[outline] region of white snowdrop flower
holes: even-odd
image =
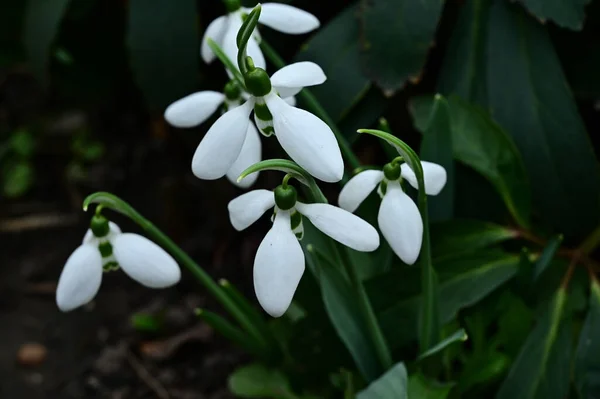
[[[81,245],[69,257],[61,273],[56,292],[56,303],[61,311],[66,312],[88,303],[94,298],[100,288],[103,271],[116,270],[120,267],[129,276],[143,285],[152,288],[164,288],[174,285],[180,280],[181,274],[179,266],[169,254],[156,244],[143,236],[131,233],[123,233],[115,223],[109,222],[102,215],[95,215]]]
[[[366,170],[358,174],[348,181],[341,191],[338,200],[340,207],[353,213],[378,185],[382,200],[378,214],[378,224],[384,237],[398,257],[407,264],[414,264],[420,254],[423,232],[423,222],[418,207],[404,191],[401,184],[403,178],[414,188],[419,189],[416,176],[407,163],[400,165],[394,161],[386,165],[383,170]],[[422,160],[425,189],[426,194],[434,196],[440,193],[446,183],[447,177],[446,170],[440,165]]]
[[[359,217],[338,207],[323,203],[308,204],[297,201],[296,190],[285,182],[273,191],[265,190],[254,190],[236,198],[228,204],[230,220],[234,228],[240,231],[251,225],[270,209],[274,208],[275,214],[272,227],[261,243],[256,254],[253,271],[255,292],[259,302],[265,311],[273,317],[281,317],[290,305],[305,268],[305,259],[299,240],[303,232],[302,217],[307,217],[314,226],[333,239],[355,250],[365,252],[374,251],[379,245],[379,236],[375,228]]]
[[[325,74],[317,64],[310,62],[298,62],[280,69],[270,78],[263,69],[249,65],[249,72],[245,75],[246,87],[250,95],[246,102],[236,108],[225,113],[215,122],[199,145],[192,161],[192,170],[197,177],[210,180],[219,178],[225,175],[239,155],[246,137],[249,121],[249,114],[254,110],[255,122],[263,135],[269,136],[274,134],[283,148],[293,160],[318,179],[328,182],[336,182],[342,178],[344,166],[339,146],[330,127],[316,116],[304,110],[296,108],[283,98],[290,98],[299,92],[303,87],[321,84],[326,80]]]
[[[207,63],[212,62],[216,57],[214,53],[208,44],[207,39],[211,39],[221,47],[230,60],[236,62],[238,50],[236,40],[238,32],[242,25],[244,16],[250,13],[252,9],[242,7],[239,0],[226,0],[227,14],[212,21],[207,28],[202,39],[201,52],[202,59]],[[287,4],[271,3],[261,4],[261,13],[258,22],[280,32],[290,34],[304,34],[318,28],[320,24],[318,19],[312,14]],[[256,66],[265,68],[265,59],[259,46],[260,36],[256,30],[255,33],[248,43],[247,54],[253,58]]]

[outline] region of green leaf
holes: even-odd
[[[553,21],[559,26],[576,30],[582,30],[585,17],[585,6],[592,0],[560,0],[556,1],[538,0],[520,0],[528,10],[538,18],[542,23],[549,19]]]
[[[408,387],[408,399],[446,399],[448,396],[454,384],[441,384],[427,380],[422,374],[419,373],[409,376]]]
[[[162,318],[151,314],[143,313],[136,313],[131,316],[131,323],[135,330],[140,331],[153,333],[158,331],[162,328],[163,324]]]
[[[596,279],[592,279],[590,293],[590,303],[588,313],[583,327],[580,334],[575,359],[575,383],[581,398],[589,398],[596,397],[600,390],[600,358],[598,355],[600,352],[600,285]]]
[[[448,100],[452,117],[452,139],[454,156],[459,161],[473,168],[491,182],[503,199],[508,209],[518,223],[524,227],[529,226],[531,209],[529,186],[524,167],[518,151],[511,139],[500,126],[493,122],[487,113],[479,107],[470,104],[455,96],[450,96]],[[423,116],[430,113],[433,102],[432,97],[421,97],[411,102],[411,108],[417,129],[425,133],[427,124]]]
[[[569,89],[558,58],[546,30],[517,6],[511,6],[507,1],[496,1],[491,9],[487,47],[495,51],[488,51],[487,78],[490,108],[495,119],[513,138],[522,155],[532,187],[535,209],[550,226],[567,236],[582,235],[593,229],[600,217],[600,171],[587,133]]]
[[[549,240],[546,246],[535,263],[534,268],[534,272],[533,279],[536,280],[546,269],[551,263],[555,256],[557,251],[560,249],[563,239],[563,235],[557,235]]]
[[[483,248],[509,240],[517,237],[517,232],[509,228],[495,224],[482,221],[465,219],[456,219],[447,222],[435,223],[431,225],[432,256],[435,263],[448,258],[455,258],[470,252],[474,252]]]
[[[290,399],[297,398],[291,390],[287,377],[282,373],[278,371],[269,369],[259,364],[253,364],[236,369],[229,377],[228,382],[228,389],[235,395],[245,398],[259,398]]]
[[[351,5],[341,12],[311,37],[302,47],[300,51],[295,57],[295,61],[312,61],[321,66],[327,77],[327,81],[323,84],[311,88],[312,92],[319,100],[329,115],[337,122],[349,113],[370,88],[370,81],[362,72],[359,61],[359,44],[358,5]]]
[[[569,389],[570,357],[571,349],[570,319],[566,313],[567,294],[561,287],[550,302],[548,308],[540,319],[523,346],[508,375],[501,386],[497,394],[496,399],[563,399],[567,396]]]
[[[10,146],[13,152],[20,157],[24,158],[28,158],[32,156],[35,149],[35,139],[29,130],[21,129],[16,131],[11,135],[10,140]]]
[[[24,195],[31,187],[34,181],[35,173],[33,166],[29,161],[21,160],[20,161],[8,162],[3,165],[3,174],[2,191],[4,196],[11,198],[15,198]]]
[[[419,1],[405,0],[361,0],[360,22],[363,34],[362,40],[361,57],[363,68],[367,75],[388,94],[392,94],[403,86],[407,80],[416,81],[420,80],[421,72],[430,48],[433,43],[434,35],[444,2],[439,0],[423,0]]]
[[[461,394],[479,385],[485,386],[491,383],[495,382],[505,374],[510,365],[510,358],[501,352],[499,352],[492,348],[486,347],[486,352],[469,358],[459,378],[457,391]],[[456,397],[469,397],[466,395]],[[471,397],[482,397],[473,395]]]
[[[224,337],[249,353],[259,357],[262,354],[263,348],[259,345],[246,333],[226,319],[219,315],[210,311],[203,309],[196,309],[195,312],[196,316],[198,317],[212,328],[218,333]]]
[[[498,305],[498,310],[500,313],[497,317],[497,322],[498,332],[495,338],[505,353],[512,357],[516,357],[521,346],[529,334],[533,321],[533,312],[519,296],[511,293],[511,291],[505,291]]]
[[[199,56],[199,34],[197,24],[197,17],[196,0],[130,0],[129,5],[129,24],[127,41],[130,49],[130,60],[135,79],[149,104],[154,107],[162,110],[170,103],[190,93],[195,87],[198,80]]]
[[[423,353],[418,357],[418,361],[434,355],[442,351],[447,347],[455,343],[460,342],[465,342],[468,338],[468,336],[464,329],[460,329],[446,338],[430,349]]]
[[[407,380],[407,372],[403,363],[398,363],[377,380],[371,383],[368,387],[357,394],[355,399],[408,399],[407,392],[408,381]]]
[[[69,0],[28,0],[25,16],[24,29],[22,38],[31,67],[34,74],[44,85],[47,81],[48,65],[51,53],[51,48],[60,28],[60,25],[70,2]]]
[[[431,221],[436,221],[447,220],[453,217],[454,209],[454,166],[450,112],[447,101],[440,95],[436,95],[421,144],[421,159],[439,164],[443,166],[447,173],[447,181],[445,187],[437,196],[429,198],[429,212]]]

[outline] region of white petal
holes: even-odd
[[[238,32],[243,23],[240,15],[236,13],[229,16],[230,23],[225,34],[222,47],[223,51],[237,68],[238,65],[237,60],[238,53],[237,38]],[[266,69],[266,64],[264,56],[255,38],[252,36],[247,45],[247,55],[253,58],[254,66]],[[230,76],[231,77],[230,71],[227,71]]]
[[[202,39],[201,50],[201,56],[205,63],[209,63],[213,61],[216,57],[212,50],[209,46],[207,42],[207,38],[211,38],[215,42],[221,46],[223,38],[225,33],[227,22],[227,16],[221,16],[212,21],[208,26],[206,30]]]
[[[313,15],[303,10],[289,5],[277,3],[268,3],[262,5],[262,9],[259,20],[260,23],[283,33],[292,34],[301,34],[309,32],[319,27],[320,23],[318,19]]]
[[[297,201],[296,208],[300,213],[308,218],[315,227],[330,237],[347,246],[358,251],[367,252],[373,251],[379,247],[379,235],[374,227],[359,217],[345,210],[332,205],[319,203],[315,204],[304,204]]]
[[[274,317],[279,317],[284,314],[290,305],[305,268],[304,254],[298,241],[291,229],[289,211],[277,211],[273,226],[261,243],[256,254],[253,273],[255,293],[260,304],[267,313]]]
[[[212,126],[200,143],[192,159],[192,170],[195,176],[202,179],[213,180],[224,176],[234,163],[239,155],[245,140],[249,122],[250,124],[249,115],[253,106],[253,101],[248,101],[240,106],[223,114]]]
[[[98,238],[94,236],[92,230],[88,229],[85,235],[82,243],[85,244],[92,243],[96,245],[98,244]],[[106,238],[108,239],[117,234],[121,234],[121,230],[117,224],[111,221],[109,221],[109,232]]]
[[[426,194],[433,196],[439,194],[445,185],[447,180],[447,173],[444,167],[438,164],[426,161],[421,161],[422,167]],[[401,165],[401,171],[402,177],[406,179],[412,187],[418,189],[418,182],[415,174],[408,164],[405,163]]]
[[[382,171],[378,170],[365,170],[350,179],[344,186],[339,194],[338,203],[340,207],[350,212],[354,212],[382,180],[384,176]]]
[[[272,191],[261,189],[257,190],[253,190],[238,197],[229,202],[228,209],[231,223],[234,228],[239,231],[244,230],[260,218],[268,209],[273,208],[275,204],[274,195]]]
[[[320,66],[313,62],[305,61],[291,64],[280,69],[271,76],[271,81],[274,88],[281,94],[280,89],[283,88],[300,88],[322,84],[326,81],[326,76]],[[282,97],[288,97],[283,95],[282,95]]]
[[[290,106],[278,96],[272,93],[264,98],[273,117],[275,134],[281,145],[290,157],[313,176],[325,182],[337,182],[343,177],[344,165],[339,147],[331,128],[319,118],[309,112]]]
[[[56,302],[60,310],[64,312],[70,311],[91,301],[97,293],[101,284],[103,270],[102,265],[102,258],[97,246],[90,244],[84,244],[76,249],[67,260],[60,276],[56,292]]]
[[[179,282],[181,276],[181,272],[179,267],[175,260],[164,250],[159,246],[145,237],[132,233],[125,233],[114,237],[111,241],[114,256],[122,269],[126,274],[143,285],[152,288],[162,288],[171,286]]]
[[[201,91],[189,95],[175,102],[168,106],[164,113],[164,117],[167,122],[175,127],[186,128],[197,126],[207,120],[218,108],[223,102],[225,98],[224,94],[214,91]]]
[[[408,265],[412,264],[417,260],[421,248],[423,232],[423,224],[420,213],[416,205],[410,197],[404,193],[398,182],[389,182],[386,193],[383,198],[379,211],[378,218],[378,223],[384,237],[399,258]]]
[[[286,97],[282,97],[285,102],[291,106],[295,107],[297,103],[296,98],[293,94],[292,96]]]
[[[254,173],[241,180],[238,184],[237,180],[241,173],[250,166],[256,163],[260,162],[262,154],[262,146],[259,134],[254,124],[250,123],[249,125],[244,143],[240,153],[237,159],[227,173],[227,178],[236,186],[246,189],[253,185],[257,180],[259,173]]]

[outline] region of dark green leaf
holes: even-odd
[[[20,157],[27,158],[31,157],[35,148],[35,139],[30,131],[22,129],[16,131],[11,135],[10,142],[11,148],[14,153]]]
[[[503,295],[498,305],[498,311],[501,313],[497,317],[498,332],[495,338],[505,353],[512,357],[516,357],[521,346],[527,337],[533,324],[533,312],[520,297],[507,290]]]
[[[446,399],[448,396],[454,384],[441,384],[427,380],[420,372],[419,374],[410,375],[408,383],[408,399]]]
[[[490,108],[495,119],[513,138],[522,155],[532,186],[535,208],[547,223],[565,235],[581,235],[590,231],[600,218],[600,173],[591,144],[565,79],[561,66],[546,30],[517,6],[511,6],[507,1],[496,1],[492,7],[489,21],[488,48],[488,58],[487,80]]]
[[[546,246],[535,263],[534,268],[534,273],[533,277],[535,281],[545,270],[549,266],[551,262],[554,258],[562,243],[563,239],[563,235],[558,235],[549,240]]]
[[[197,17],[196,0],[130,0],[129,5],[129,17],[128,42],[130,50],[131,65],[136,80],[150,105],[162,110],[170,103],[190,93],[196,86],[198,79],[199,55],[199,34],[197,24]]]
[[[408,385],[406,368],[403,363],[398,363],[377,380],[373,382],[365,389],[356,395],[356,399],[408,399],[407,392]]]
[[[2,191],[4,196],[11,198],[15,198],[23,195],[27,192],[34,182],[35,172],[31,162],[22,160],[24,161],[7,162],[3,166],[3,174]]]
[[[340,13],[305,43],[296,57],[296,61],[314,61],[322,67],[327,77],[327,81],[321,85],[310,88],[331,117],[336,121],[341,120],[354,107],[370,88],[369,79],[364,76],[360,68],[359,57],[359,27],[357,15],[358,5],[351,5]],[[350,133],[356,137],[353,129]],[[358,128],[366,127],[363,125]]]
[[[443,166],[447,173],[447,181],[445,186],[441,192],[435,197],[430,197],[428,202],[430,218],[431,222],[451,219],[454,212],[454,167],[451,125],[449,107],[447,101],[440,95],[434,96],[434,102],[421,145],[420,155],[422,160],[434,162]]]
[[[421,360],[439,353],[449,346],[453,344],[458,342],[462,342],[467,341],[468,337],[464,329],[460,329],[443,340],[430,349],[423,353],[418,357],[418,360]]]
[[[452,139],[454,156],[459,161],[473,168],[488,179],[494,186],[503,199],[508,209],[519,224],[525,227],[529,225],[531,209],[529,187],[527,178],[521,158],[517,149],[512,141],[502,128],[492,121],[488,114],[481,108],[470,104],[455,96],[451,96],[448,100],[452,117]],[[415,119],[415,126],[422,132],[426,132],[427,121],[422,116],[430,114],[433,101],[431,97],[422,97],[412,101],[411,110]]]
[[[229,390],[235,395],[245,398],[262,398],[285,399],[291,399],[296,397],[291,390],[289,383],[285,375],[278,371],[269,369],[259,364],[252,364],[237,369],[234,373],[229,376],[228,383]]]
[[[423,0],[419,1],[405,0],[361,0],[361,10],[360,17],[363,31],[361,61],[366,74],[380,87],[388,94],[392,94],[403,86],[407,80],[416,81],[420,80],[422,69],[431,46],[444,2],[439,0]]]
[[[570,358],[571,350],[570,318],[565,313],[567,298],[566,291],[560,288],[550,302],[548,307],[527,339],[504,382],[500,388],[496,397],[498,399],[513,399],[517,398],[530,399],[563,399],[567,396],[569,389]]]
[[[548,18],[562,27],[578,30],[582,29],[585,16],[585,6],[592,0],[560,0],[556,1],[538,0],[520,0],[528,10],[538,18],[541,22],[545,22]]]
[[[510,359],[506,355],[491,348],[486,348],[486,352],[470,358],[465,365],[458,382],[458,392],[463,393],[479,385],[489,384],[496,381],[505,374],[510,365]],[[472,397],[482,397],[473,395]]]
[[[588,313],[584,325],[580,334],[579,341],[576,353],[575,370],[575,380],[577,388],[582,398],[592,398],[597,397],[600,392],[600,351],[600,285],[597,280],[593,279],[591,283],[590,298],[590,303]]]
[[[149,332],[156,332],[160,330],[163,324],[163,320],[161,318],[151,314],[143,313],[136,313],[131,316],[131,323],[134,328],[138,331]]]
[[[48,70],[48,65],[51,53],[51,47],[60,27],[61,22],[64,15],[70,2],[69,0],[28,0],[25,18],[23,37],[24,44],[29,60],[32,69],[35,75],[42,83],[46,83]]]
[[[431,225],[432,256],[435,263],[447,258],[456,257],[469,252],[474,252],[478,250],[516,237],[517,233],[509,228],[491,223],[474,220],[466,220],[457,219],[447,222],[435,223]]]

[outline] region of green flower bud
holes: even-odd
[[[92,217],[90,224],[90,228],[95,236],[99,238],[105,237],[110,231],[109,224],[108,220],[101,214],[97,214]]]
[[[399,164],[394,162],[393,162],[386,164],[383,169],[384,174],[385,178],[389,181],[395,181],[399,179],[401,175],[401,168]]]
[[[275,202],[278,208],[282,210],[287,210],[291,209],[295,206],[297,199],[297,192],[295,188],[291,186],[284,187],[283,185],[279,185],[274,191]]]
[[[241,4],[240,0],[223,0],[223,1],[228,13],[231,13],[237,11],[241,8]]]
[[[224,89],[224,93],[227,99],[230,100],[237,100],[241,97],[242,91],[241,87],[240,86],[237,81],[233,80],[231,80],[225,85]]]
[[[271,82],[269,76],[265,70],[261,68],[257,68],[249,64],[249,68],[248,72],[244,77],[246,86],[248,90],[253,96],[258,97],[262,97],[270,93],[272,88]]]

